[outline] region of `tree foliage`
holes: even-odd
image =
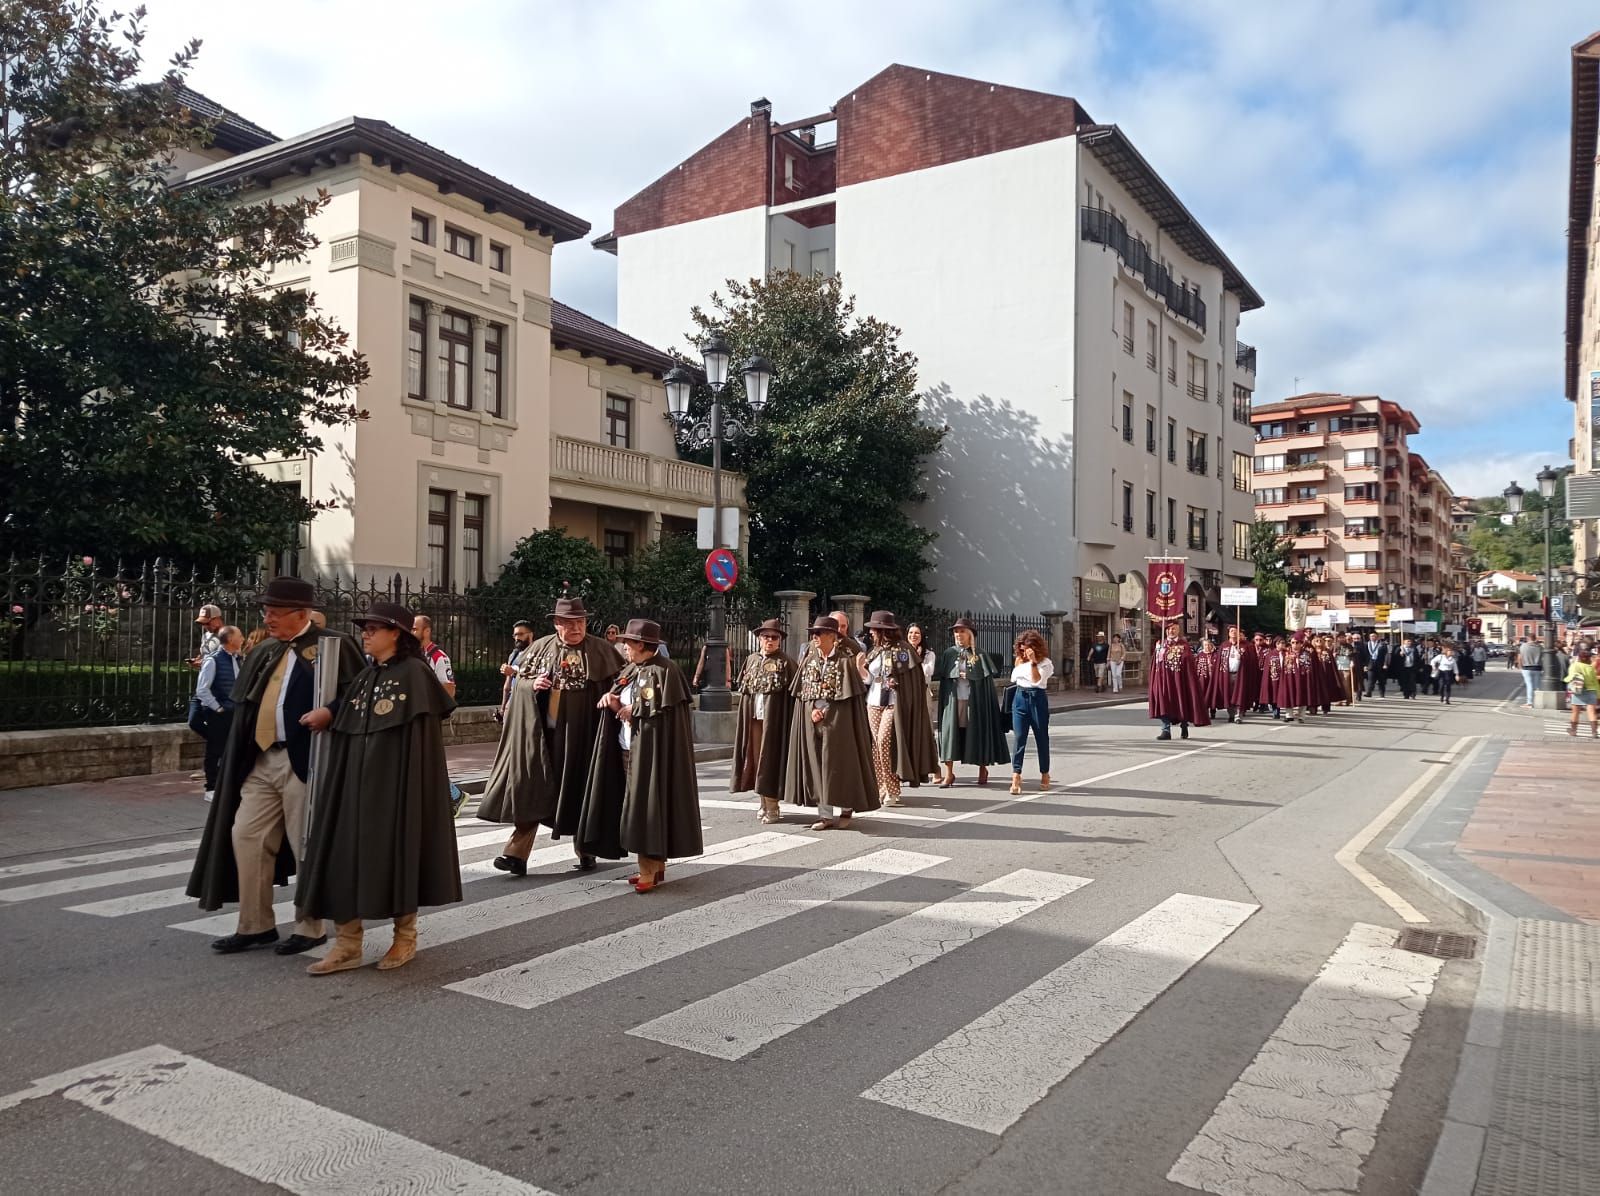
[[[1255,569],[1253,582],[1257,591],[1257,606],[1240,614],[1246,630],[1280,633],[1285,627],[1285,602],[1291,591],[1292,580],[1301,575],[1289,569],[1291,539],[1279,533],[1270,521],[1258,520],[1251,527],[1248,553]]]
[[[1497,571],[1525,572],[1542,577],[1544,572],[1544,511],[1548,505],[1551,510],[1551,566],[1571,565],[1573,561],[1571,525],[1564,518],[1566,477],[1564,473],[1556,480],[1555,495],[1548,501],[1533,489],[1524,495],[1523,512],[1509,523],[1501,522],[1507,504],[1502,496],[1474,500],[1479,516],[1465,536],[1471,566],[1476,572]]]
[[[756,353],[775,363],[768,406],[757,427],[735,372],[723,396],[724,410],[756,434],[730,452],[728,464],[745,472],[751,521],[749,555],[764,584],[777,589],[807,589],[821,594],[866,593],[879,605],[909,609],[922,605],[926,595],[927,549],[934,536],[915,524],[910,513],[927,498],[923,485],[925,459],[938,450],[946,431],[922,421],[914,356],[898,346],[898,330],[871,317],[860,317],[838,279],[788,272],[744,283],[733,281],[711,298],[709,310],[693,309],[693,342],[719,330],[732,344],[734,367]],[[710,394],[702,387],[690,408],[700,418],[709,410]]]
[[[536,531],[518,541],[496,580],[477,591],[483,596],[515,598],[536,604],[549,603],[564,595],[594,600],[610,596],[617,586],[617,580],[607,559],[598,547],[586,539],[569,535],[565,528],[550,528]]]
[[[160,81],[141,84],[142,9],[121,25],[94,0],[0,0],[0,471],[6,515],[0,523],[0,553],[64,552],[138,558],[160,554],[198,563],[225,564],[288,545],[313,508],[248,467],[251,459],[300,456],[322,447],[316,429],[358,418],[351,399],[367,371],[342,330],[318,315],[312,294],[272,285],[271,269],[302,258],[317,245],[305,222],[327,202],[326,196],[248,204],[226,189],[168,187],[174,153],[207,144],[211,130],[184,103],[180,83],[199,50],[197,41],[178,51]]]

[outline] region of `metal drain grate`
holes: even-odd
[[[1443,959],[1469,959],[1474,957],[1477,941],[1473,936],[1452,933],[1432,932],[1408,928],[1397,935],[1395,946],[1402,950]]]

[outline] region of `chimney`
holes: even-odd
[[[759,117],[763,116],[770,118],[772,110],[771,102],[764,96],[753,101],[750,106],[750,113],[752,117]]]
[[[809,146],[815,146],[816,138],[816,130],[815,126],[809,126],[799,129],[797,132],[799,139]]]

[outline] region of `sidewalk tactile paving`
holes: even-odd
[[[1592,1196],[1600,1191],[1600,984],[1600,926],[1519,918],[1504,1041],[1494,1088],[1494,1112],[1488,1132],[1474,1196]]]

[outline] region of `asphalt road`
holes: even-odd
[[[174,793],[128,823],[103,796],[0,795],[0,1088],[0,1192],[368,1192],[925,1193],[1414,1192],[1428,1165],[1471,1004],[1477,965],[1397,950],[1398,912],[1334,856],[1469,735],[1489,734],[1511,680],[1493,671],[1449,707],[1391,697],[1290,726],[1259,719],[1158,744],[1140,706],[1056,715],[1051,728],[1054,788],[1010,799],[1003,781],[911,790],[895,817],[862,817],[853,831],[813,833],[797,811],[771,829],[726,793],[726,762],[700,769],[708,855],[642,898],[624,885],[622,864],[584,878],[557,858],[520,881],[489,870],[494,827],[461,818],[466,903],[423,915],[418,960],[398,972],[304,976],[305,957],[213,956],[205,916],[177,898],[204,814],[196,797]],[[1372,850],[1360,862],[1437,929],[1465,930]]]

